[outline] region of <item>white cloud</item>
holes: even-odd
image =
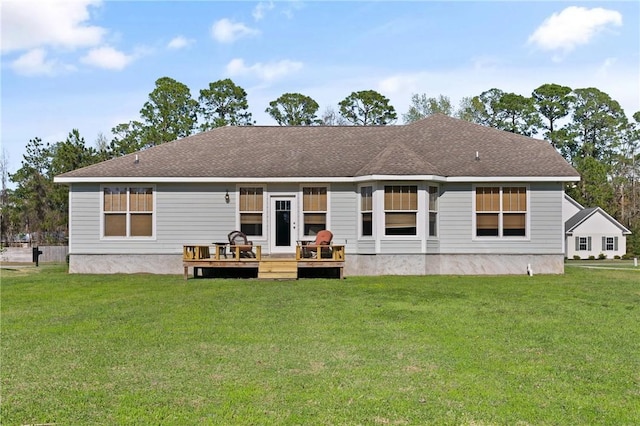
[[[80,59],[83,63],[100,68],[119,71],[123,69],[134,60],[134,55],[127,55],[109,46],[104,46],[97,48],[91,49],[85,56]]]
[[[11,69],[18,74],[27,76],[46,75],[54,75],[62,72],[66,72],[75,70],[75,67],[63,64],[54,59],[50,60],[47,60],[47,53],[42,47],[28,51],[9,64]]]
[[[231,76],[246,75],[252,75],[264,81],[273,81],[292,73],[299,71],[304,65],[300,62],[285,60],[264,64],[259,62],[249,66],[245,64],[243,59],[236,58],[228,63],[226,69]]]
[[[188,39],[183,36],[176,36],[178,37],[174,37],[167,45],[167,48],[172,49],[181,49],[187,47],[195,42],[193,39]]]
[[[255,21],[259,21],[263,19],[266,11],[268,11],[273,10],[275,6],[272,0],[268,2],[259,2],[254,9],[252,13],[253,17]]]
[[[566,8],[559,13],[555,13],[544,21],[529,38],[527,42],[544,50],[569,52],[580,45],[588,44],[595,35],[611,26],[622,26],[622,15],[617,11],[600,8],[587,9],[583,7],[572,6]]]
[[[248,36],[255,36],[261,33],[258,30],[247,27],[244,23],[235,23],[225,18],[224,18],[212,24],[211,33],[212,37],[217,41],[223,43],[231,43],[240,38]]]
[[[90,19],[89,7],[101,5],[101,0],[76,0],[72,1],[56,0],[39,1],[31,0],[3,0],[1,18],[1,53],[50,46],[72,49],[83,47],[94,46],[100,44],[106,32],[104,28],[90,25],[86,22]]]

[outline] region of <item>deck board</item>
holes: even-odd
[[[188,274],[189,268],[193,268],[194,278],[202,268],[253,268],[257,270],[259,278],[270,279],[297,279],[299,268],[338,268],[341,280],[343,277],[344,261],[336,261],[331,259],[313,260],[297,260],[294,258],[263,258],[259,260],[249,258],[243,259],[217,259],[213,258],[203,259],[183,259],[184,275],[185,280],[188,279]]]

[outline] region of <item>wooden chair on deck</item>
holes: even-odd
[[[332,231],[326,230],[320,230],[316,235],[315,241],[307,243],[308,244],[302,246],[302,256],[306,258],[316,257],[319,253],[320,258],[330,258],[332,254],[332,251],[330,247],[333,237]],[[321,247],[326,246],[328,247]]]
[[[230,251],[235,258],[236,249],[238,249],[240,258],[255,258],[256,256],[253,250],[253,242],[248,240],[246,234],[240,231],[235,231],[229,232],[228,236],[230,247]]]

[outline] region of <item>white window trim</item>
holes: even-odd
[[[157,232],[156,228],[157,216],[156,196],[157,192],[155,184],[134,183],[130,184],[114,184],[104,184],[100,185],[99,199],[100,207],[100,241],[153,241],[157,240]],[[151,188],[152,190],[153,207],[152,216],[152,236],[130,236],[130,218],[131,214],[129,205],[130,199],[129,201],[130,190],[132,187],[137,188]],[[123,187],[127,190],[126,203],[127,201],[126,218],[126,236],[105,236],[104,233],[105,224],[104,197],[104,188],[113,188],[115,187]]]
[[[440,224],[440,185],[433,183],[427,183],[426,188],[427,215],[426,216],[426,231],[425,235],[427,239],[432,240],[438,240],[440,235],[439,222]],[[430,195],[429,190],[431,186],[437,188],[437,207],[434,211],[431,207],[430,202]],[[431,212],[436,212],[436,222],[435,227],[436,235],[434,236],[429,235],[429,221]]]
[[[357,230],[358,234],[358,239],[363,240],[371,240],[375,239],[376,235],[376,224],[377,222],[375,213],[376,207],[375,201],[376,185],[373,183],[367,183],[358,185],[357,200],[358,210],[358,216],[357,220],[358,224]],[[362,217],[363,212],[362,208],[362,203],[361,192],[363,187],[371,187],[372,209],[370,210],[372,218],[372,235],[363,236]]]
[[[298,197],[299,201],[298,210],[298,222],[299,226],[297,227],[298,235],[298,240],[314,240],[314,236],[304,235],[304,228],[305,224],[304,219],[304,188],[315,187],[321,187],[326,188],[327,195],[326,222],[326,229],[331,231],[331,185],[327,183],[305,183],[299,185]]]
[[[235,191],[235,203],[236,225],[235,229],[240,230],[241,228],[241,222],[240,215],[241,217],[240,204],[240,188],[262,188],[263,193],[262,214],[262,235],[247,235],[253,238],[260,239],[266,238],[267,224],[266,226],[267,214],[267,207],[268,202],[266,185],[260,184],[256,184],[245,183],[241,184],[237,184]]]
[[[473,184],[471,193],[472,201],[472,223],[471,232],[473,241],[530,241],[531,237],[530,232],[531,228],[530,224],[532,208],[531,209],[530,194],[530,185],[522,183],[502,183],[500,184]],[[476,209],[476,189],[479,187],[496,187],[500,189],[499,196],[500,201],[499,222],[498,221],[499,232],[499,236],[477,236],[476,223],[477,212]],[[502,196],[504,187],[525,187],[526,191],[526,201],[527,209],[525,212],[525,236],[506,236],[502,235],[503,229],[503,215],[504,213],[502,204],[503,200]]]
[[[380,214],[379,226],[374,229],[374,235],[377,231],[381,240],[425,240],[425,211],[428,203],[425,186],[425,182],[405,181],[395,181],[393,182],[381,182],[377,189],[374,186],[374,194],[378,192],[382,195],[374,198],[373,206],[379,210]],[[414,212],[414,210],[385,210],[384,201],[384,196],[385,186],[417,186],[417,198],[418,204],[416,212],[416,235],[386,235],[386,212],[405,212],[407,211]]]

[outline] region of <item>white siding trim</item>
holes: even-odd
[[[105,215],[104,208],[104,188],[113,187],[113,184],[104,184],[100,185],[98,195],[98,201],[100,204],[100,230],[99,241],[124,241],[128,242],[135,241],[157,241],[157,230],[156,226],[157,220],[157,190],[155,184],[143,183],[133,184],[126,184],[118,185],[127,189],[127,193],[126,230],[127,236],[121,237],[106,237],[104,234],[104,219]],[[130,219],[131,213],[129,204],[130,200],[130,192],[131,187],[140,187],[144,186],[152,188],[153,201],[152,224],[152,237],[136,236],[129,236],[130,230]]]
[[[382,181],[396,181],[400,179],[404,181],[458,182],[496,182],[512,181],[527,182],[577,182],[581,178],[577,176],[489,176],[485,177],[471,176],[459,176],[447,177],[436,175],[408,175],[404,176],[392,175],[369,175],[353,177],[238,177],[161,177],[157,176],[129,177],[120,177],[116,176],[108,177],[64,177],[58,176],[54,177],[54,183],[78,183],[127,183],[131,184],[152,182],[159,183],[225,183],[231,181],[239,183],[293,183],[334,182],[363,182],[375,180]]]
[[[532,209],[530,197],[531,193],[530,186],[526,184],[519,183],[510,183],[506,182],[504,183],[489,185],[472,185],[471,198],[472,196],[472,227],[471,229],[473,241],[531,241],[531,227],[530,223],[532,214]],[[503,187],[511,187],[524,186],[526,189],[526,199],[527,207],[525,219],[526,220],[525,237],[515,236],[506,236],[501,235],[497,236],[477,236],[476,223],[476,189],[478,186],[487,187],[496,187],[500,188],[500,208],[498,229],[500,234],[503,230],[503,218],[504,212],[502,204],[503,198]]]
[[[298,195],[299,203],[297,206],[298,212],[297,211],[298,223],[297,228],[298,236],[297,240],[301,240],[306,238],[311,239],[310,236],[304,236],[304,195],[303,191],[305,187],[322,187],[326,188],[327,192],[326,228],[327,230],[331,230],[331,193],[332,189],[330,184],[325,182],[320,183],[316,180],[311,182],[302,184],[299,185]]]

